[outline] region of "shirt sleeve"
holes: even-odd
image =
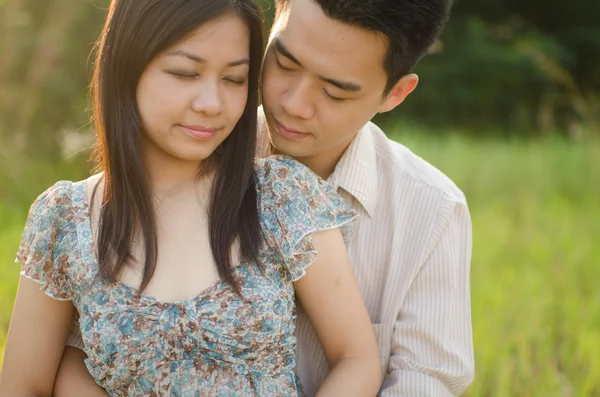
[[[357,216],[351,205],[335,192],[331,186],[302,164],[286,156],[272,156],[265,159],[259,172],[259,186],[264,232],[268,242],[275,246],[281,255],[282,262],[295,281],[305,275],[307,269],[318,257],[312,241],[312,234],[319,231],[341,228],[346,244],[350,242],[354,222]]]
[[[72,347],[82,350],[85,350],[85,346],[82,337],[80,325],[78,320],[74,320],[71,331],[66,342],[66,345]]]
[[[466,204],[460,202],[455,208],[432,252],[418,273],[406,297],[395,326],[392,338],[392,350],[387,373],[379,397],[448,397],[461,395],[472,381],[474,376],[474,362],[470,302],[470,266],[472,243],[472,233],[470,217]]]
[[[31,206],[29,212],[16,259],[16,262],[22,264],[22,275],[39,283],[41,290],[54,299],[61,300],[71,300],[74,296],[69,274],[70,256],[71,247],[68,241],[73,237],[70,226],[73,216],[73,212],[70,205],[71,201],[70,186],[69,182],[58,182],[39,196]]]

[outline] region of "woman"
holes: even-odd
[[[318,395],[322,396],[365,396],[377,394],[381,378],[374,335],[347,257],[342,231],[355,217],[348,205],[305,167],[283,156],[254,161],[258,76],[262,50],[261,12],[253,0],[113,0],[99,44],[93,86],[100,174],[79,182],[59,182],[42,194],[31,207],[17,259],[23,270],[7,341],[0,396],[50,396],[71,322],[77,313],[87,355],[86,366],[98,385],[114,396],[292,396],[302,393],[295,377],[295,297],[302,303],[318,334],[332,368]]]

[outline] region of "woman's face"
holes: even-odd
[[[226,14],[202,24],[185,40],[169,48],[149,63],[143,73],[137,87],[137,102],[144,129],[143,149],[148,160],[157,155],[180,161],[201,161],[207,159],[231,132],[244,112],[248,94],[249,52],[250,35],[246,24],[234,14]]]

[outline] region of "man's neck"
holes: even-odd
[[[306,166],[323,179],[327,180],[335,170],[335,168],[352,141],[352,139],[346,143],[331,150],[312,156],[298,157],[293,157],[298,161]],[[273,148],[272,152],[275,154],[286,154],[277,151],[277,150]]]

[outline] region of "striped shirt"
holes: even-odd
[[[473,380],[474,370],[469,279],[472,242],[470,217],[464,195],[447,177],[403,146],[388,139],[374,123],[368,123],[359,132],[338,163],[328,181],[351,203],[361,216],[349,250],[356,277],[367,306],[377,338],[382,368],[385,376],[380,393],[380,397],[443,397],[460,395]],[[300,310],[297,323],[298,350],[297,371],[307,395],[313,397],[328,372],[328,365],[320,344],[306,315]],[[67,345],[84,349],[78,329],[74,329]],[[262,145],[266,143],[266,134],[260,133]]]
[[[472,245],[471,222],[464,194],[447,177],[403,146],[388,139],[374,123],[368,123],[356,136],[328,180],[353,206],[361,215],[349,251],[356,277],[366,303],[377,338],[384,380],[380,393],[380,397],[455,396],[461,394],[473,380],[474,364],[470,307],[470,265]],[[328,364],[308,318],[300,311],[297,323],[298,349],[298,374],[308,396],[315,396],[318,387],[328,373]]]

